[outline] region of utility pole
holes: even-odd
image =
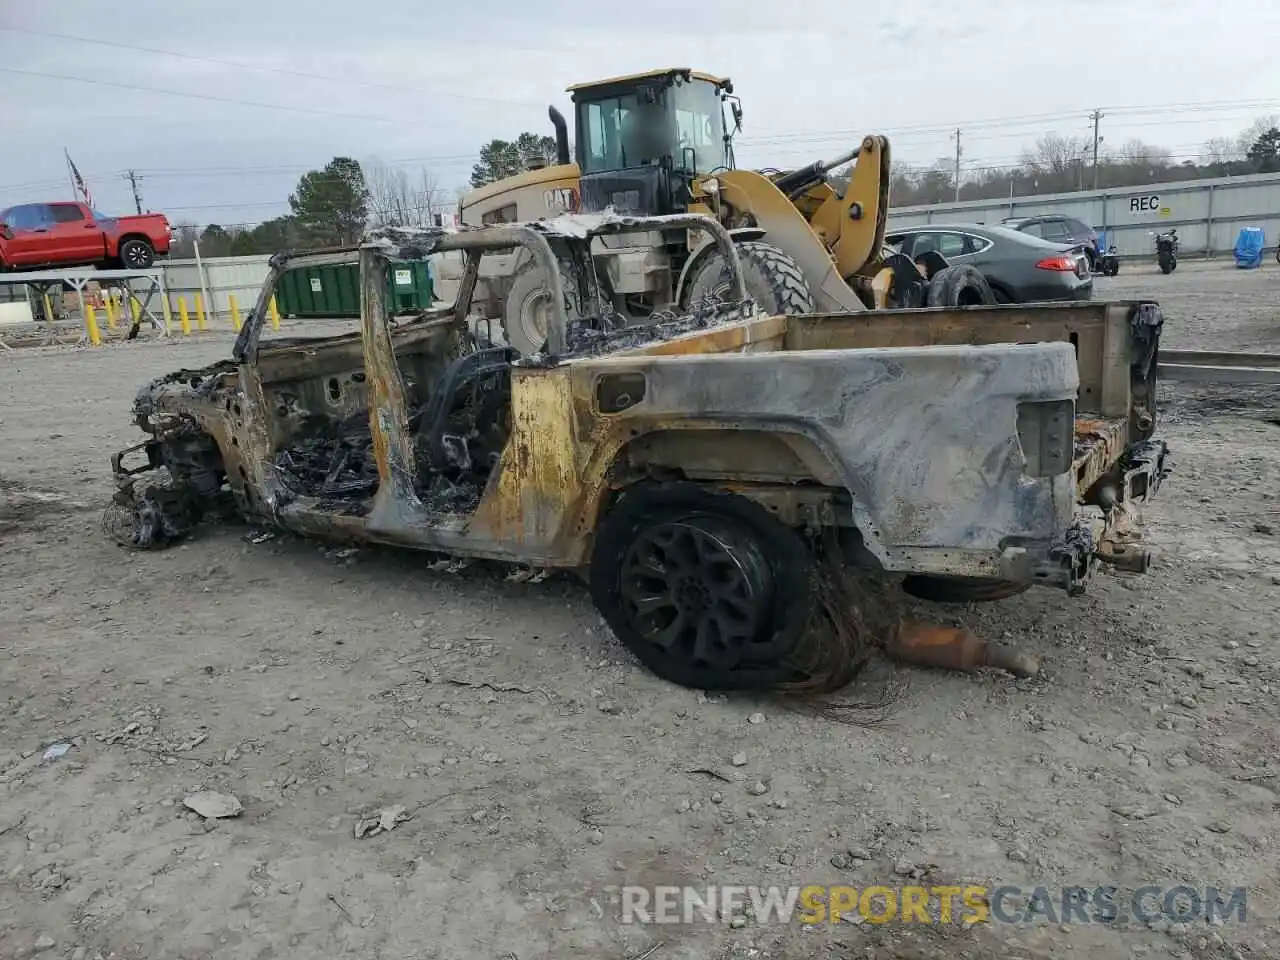
[[[954,196],[955,201],[959,203],[960,197],[960,182],[961,160],[962,151],[961,144],[961,131],[958,127],[954,132],[953,136],[956,144],[955,150],[954,167],[954,185],[955,189]]]
[[[1101,139],[1099,132],[1099,128],[1100,120],[1105,116],[1099,109],[1095,108],[1095,110],[1089,115],[1093,122],[1093,144],[1092,149],[1093,171],[1093,189],[1098,190],[1098,174],[1099,146]]]
[[[141,216],[143,212],[139,189],[139,184],[142,178],[133,170],[128,170],[124,176],[131,186],[137,214]]]

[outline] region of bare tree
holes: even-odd
[[[189,259],[194,257],[194,248],[200,232],[198,227],[193,223],[184,221],[174,224],[170,255],[174,259]]]
[[[1024,151],[1022,157],[1023,166],[1033,169],[1039,174],[1064,175],[1076,173],[1075,165],[1087,154],[1091,152],[1091,142],[1082,137],[1060,135],[1053,132],[1038,139],[1033,149]]]
[[[1215,138],[1204,143],[1202,157],[1176,162],[1168,149],[1134,138],[1099,157],[1097,182],[1100,188],[1108,189],[1280,169],[1280,116],[1259,117],[1236,138]],[[962,172],[961,199],[990,199],[1081,190],[1092,180],[1092,138],[1049,133],[1023,153],[1019,164],[1012,166],[974,166]],[[891,202],[895,206],[941,203],[954,199],[953,158],[943,158],[931,167],[912,168],[906,163],[894,162],[891,172]]]
[[[1149,144],[1135,138],[1125,142],[1114,155],[1113,162],[1142,167],[1161,167],[1168,166],[1171,161],[1171,153],[1165,148]]]
[[[1242,159],[1244,155],[1240,152],[1238,142],[1230,138],[1224,137],[1216,137],[1208,140],[1203,144],[1203,158],[1208,164],[1227,165]]]
[[[442,201],[443,191],[436,176],[425,166],[420,168],[415,179],[407,170],[393,167],[374,158],[366,163],[368,181],[371,193],[370,212],[372,223],[382,226],[423,226],[433,224],[436,216],[447,204]]]
[[[372,223],[377,226],[409,226],[417,223],[414,207],[414,196],[405,170],[392,167],[375,158],[365,163],[366,177],[371,194],[370,205],[370,215]]]
[[[438,178],[424,165],[420,170],[418,193],[418,208],[420,216],[419,223],[428,225],[433,223],[436,214],[441,212],[444,205],[440,198],[443,193],[439,185]]]
[[[1240,133],[1236,140],[1236,148],[1239,158],[1246,157],[1258,138],[1273,128],[1280,128],[1280,116],[1273,114],[1259,117]]]
[[[943,157],[935,161],[931,168],[921,173],[916,180],[917,203],[939,203],[954,199],[955,183],[953,176],[954,158]]]

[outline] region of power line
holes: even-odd
[[[199,177],[242,177],[246,174],[273,175],[298,174],[317,170],[316,164],[295,164],[293,165],[197,167],[185,168],[135,168],[138,173],[150,178]],[[446,165],[451,161],[473,163],[479,152],[470,153],[414,157],[387,161],[371,160],[361,166],[375,167],[379,165],[397,167],[418,164],[441,163]],[[42,180],[0,186],[0,193],[60,185],[63,180],[50,178]],[[91,178],[108,178],[128,173],[127,168],[108,171],[88,171],[85,176]]]
[[[919,124],[886,129],[885,134],[899,138],[907,134],[949,133],[958,125],[967,131],[992,127],[1002,128],[1039,125],[1048,122],[1076,119],[1078,111],[1021,115],[1002,118],[990,118],[947,123]],[[1280,107],[1280,100],[1255,99],[1251,100],[1188,102],[1162,105],[1107,107],[1108,111],[1134,116],[1160,115],[1170,113],[1196,112]],[[775,133],[759,138],[740,137],[737,142],[745,145],[773,142],[792,142],[813,137],[813,132]],[[862,137],[866,130],[845,129],[822,132],[823,139],[834,139],[842,137]],[[1186,121],[1154,121],[1158,123]]]
[[[313,164],[296,164],[292,165],[213,167],[169,168],[148,168],[146,171],[149,176],[211,176],[260,172],[265,173],[291,173],[301,171],[305,172],[316,169]],[[393,167],[456,160],[472,161],[478,157],[478,150],[470,153],[413,157],[390,160],[371,159],[361,163],[374,167],[379,165]]]
[[[165,49],[101,39],[18,27],[0,27],[3,31],[14,32],[173,57],[196,62],[202,62],[231,67],[240,70],[248,70],[369,88],[448,97],[457,99],[518,105],[543,106],[540,102],[443,91],[374,82],[241,62]]]
[[[746,146],[766,146],[780,144],[817,144],[847,141],[852,137],[860,138],[866,132],[849,130],[815,132],[785,136],[773,136],[751,140],[742,137],[734,142]],[[1125,123],[1124,128],[1214,123],[1229,120],[1242,119],[1252,114],[1235,112],[1225,115],[1199,115],[1193,118],[1131,121]],[[1045,132],[1043,122],[1029,121],[1024,123],[1010,124],[1007,132],[994,132],[974,134],[969,126],[963,124],[967,141],[986,141],[1025,138],[1028,134],[1024,128],[1038,128],[1041,133]],[[932,127],[928,129],[887,128],[877,131],[889,136],[894,144],[913,139],[934,139],[954,131],[954,125]],[[1079,118],[1078,113],[1060,115],[1060,119],[1069,120]]]
[[[4,67],[0,67],[0,72],[131,90],[161,95],[217,102],[227,104],[248,106],[339,118],[368,120],[387,123],[401,122],[392,118],[377,115],[348,113],[245,100],[212,95],[166,90],[150,86],[137,85],[77,76]]]

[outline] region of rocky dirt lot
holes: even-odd
[[[1264,391],[1164,390],[1163,431],[1175,452],[1175,471],[1147,513],[1147,535],[1160,560],[1145,578],[1103,572],[1083,599],[1040,590],[992,605],[931,607],[928,614],[1016,643],[1044,659],[1044,676],[1027,681],[992,672],[956,676],[876,662],[843,697],[890,704],[843,724],[772,698],[709,698],[646,675],[605,629],[576,580],[512,583],[498,571],[434,572],[414,553],[338,549],[284,536],[253,544],[243,526],[208,530],[167,552],[128,552],[100,532],[112,451],[136,440],[127,407],[144,379],[227,355],[228,339],[202,341],[0,353],[0,693],[0,957],[233,958],[714,958],[1273,958],[1280,955],[1280,639],[1280,396]],[[915,884],[1248,887],[1247,920],[1223,923],[891,925],[731,923],[653,926],[619,923],[617,888],[624,884]],[[1169,278],[1144,265],[1099,283],[1098,296],[1155,296],[1166,305],[1168,347],[1280,351],[1280,270],[1185,263]],[[235,795],[244,811],[232,819],[204,820],[182,802],[200,789]],[[362,816],[387,812],[392,830],[356,837]]]

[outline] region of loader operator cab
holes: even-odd
[[[621,214],[649,216],[684,212],[690,200],[690,180],[733,167],[731,138],[740,114],[735,100],[732,104],[733,131],[726,126],[723,105],[731,96],[732,86],[728,80],[685,69],[652,72],[570,87],[575,111],[576,158],[580,171],[581,206],[585,212],[599,212],[611,206]]]

